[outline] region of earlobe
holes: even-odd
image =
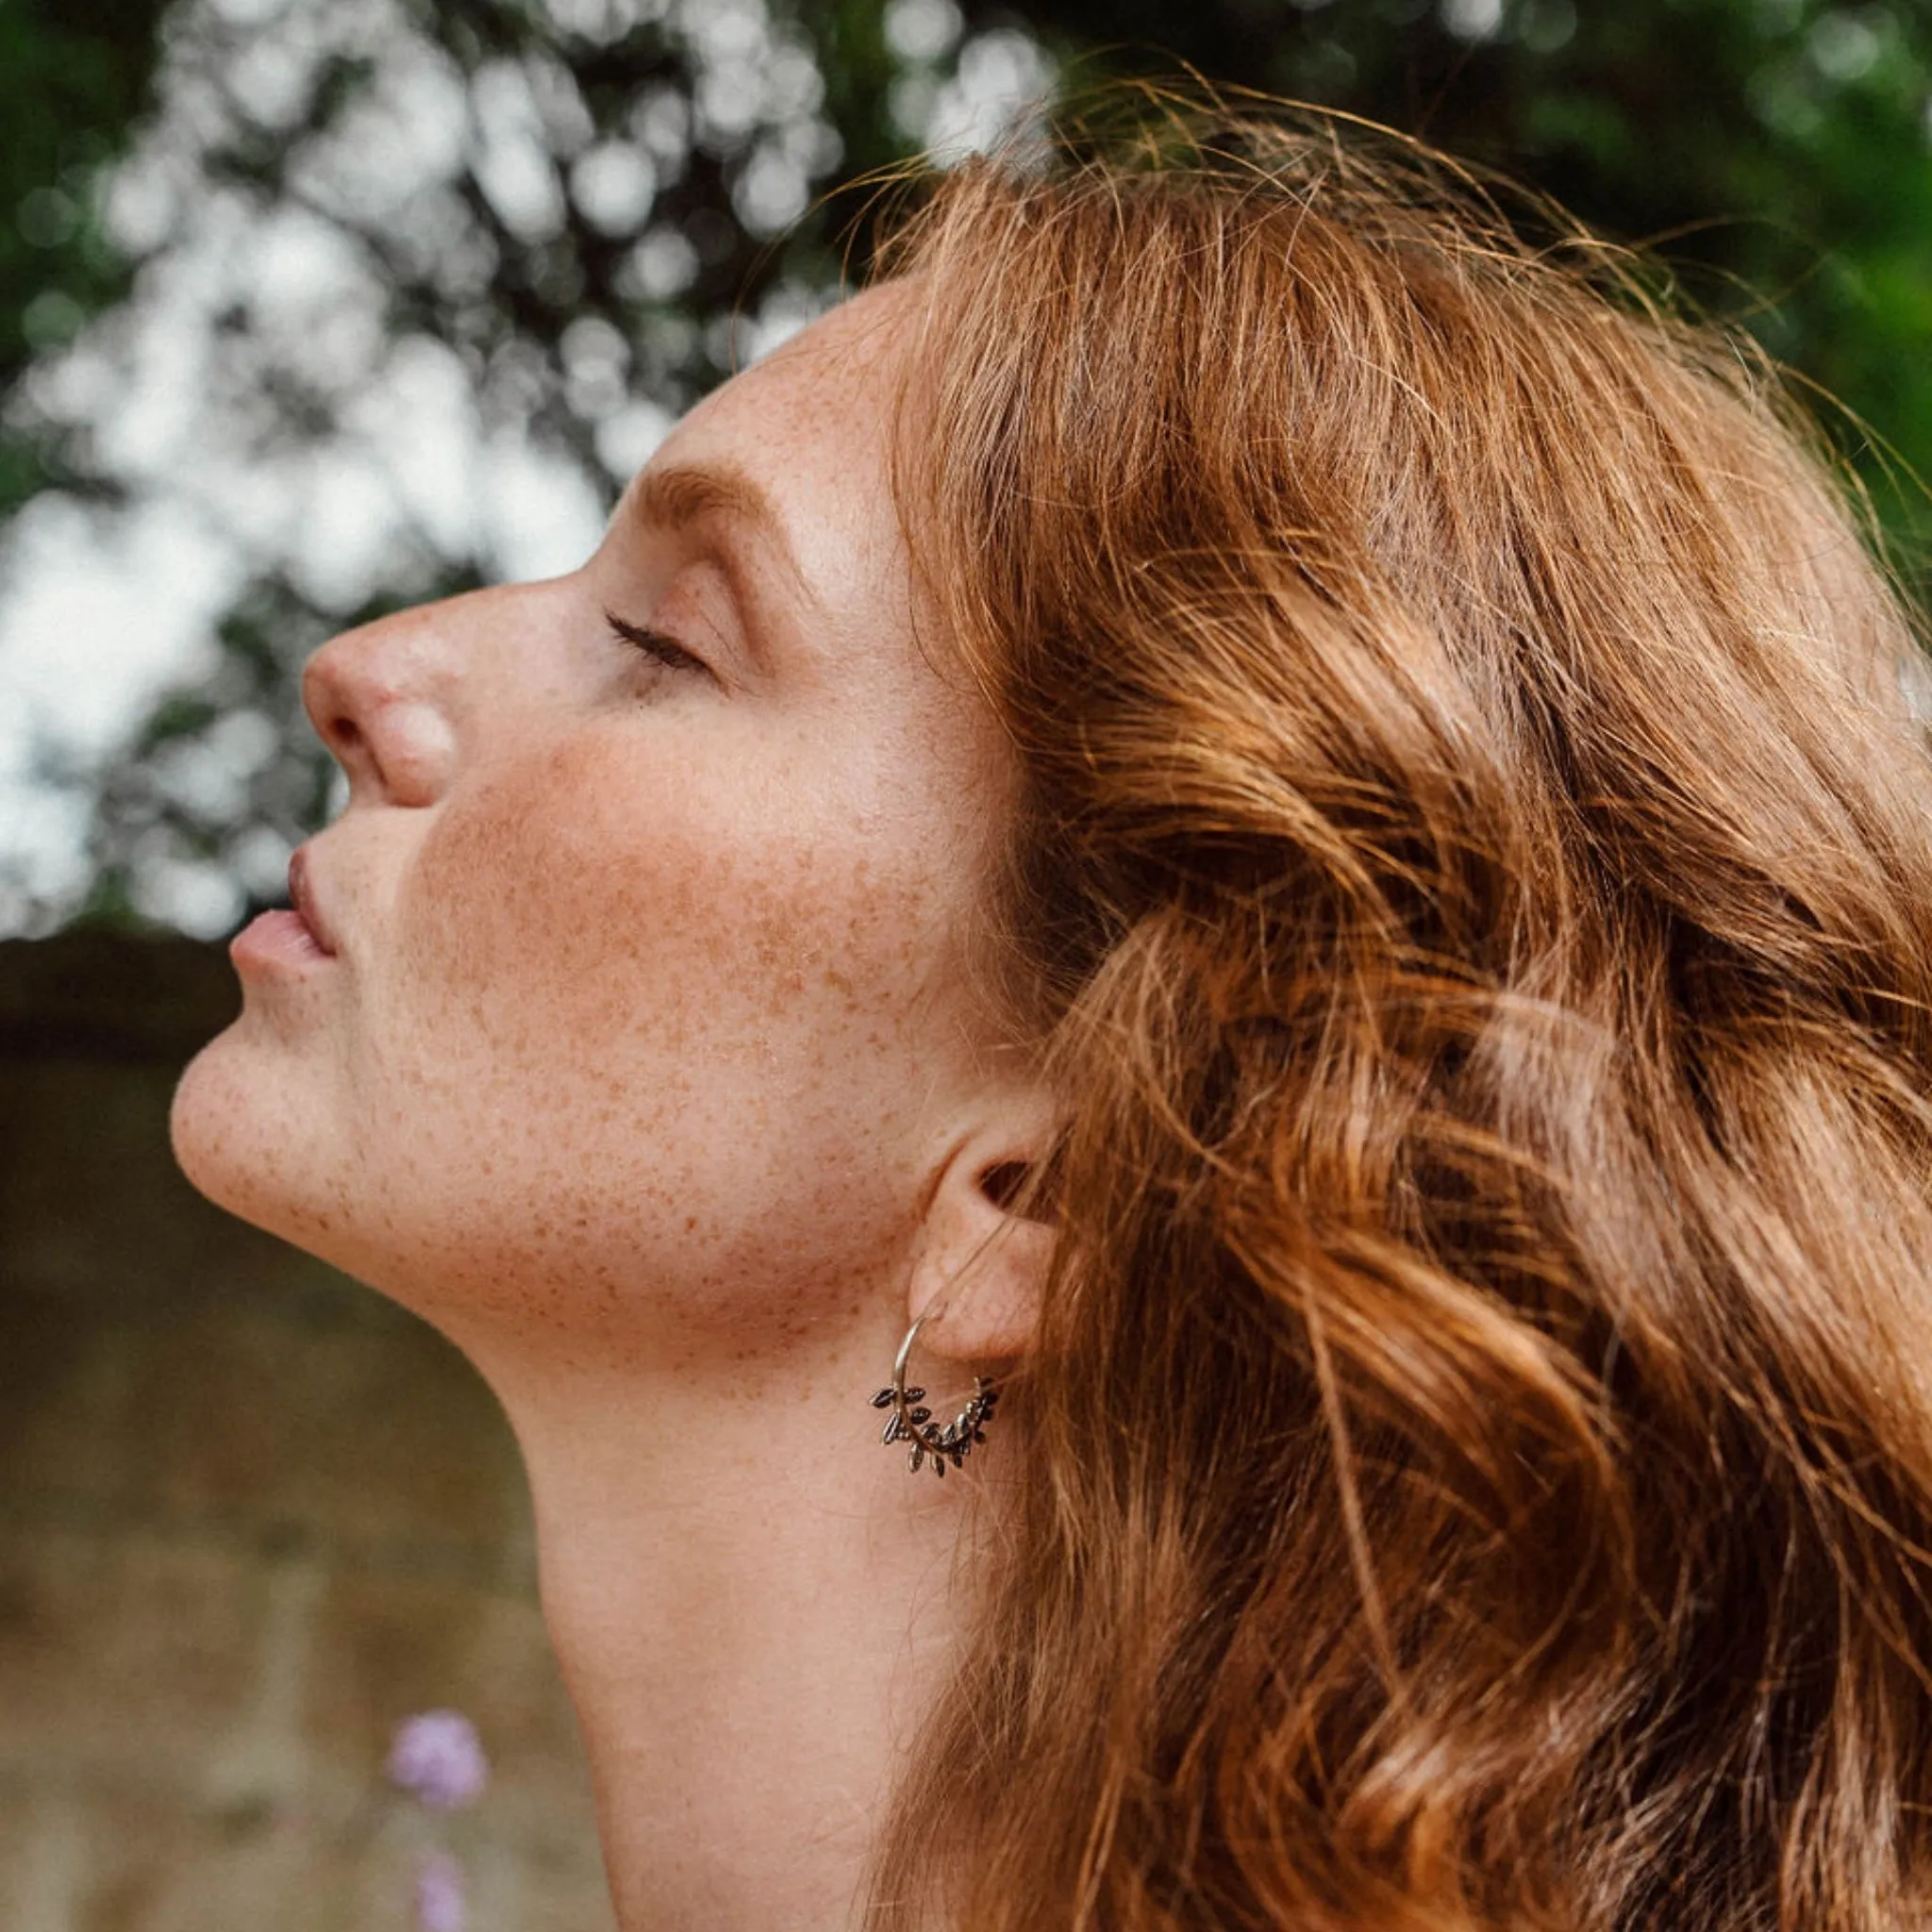
[[[927,1211],[923,1241],[909,1285],[908,1318],[930,1315],[921,1331],[921,1348],[941,1357],[967,1362],[1016,1360],[1029,1350],[1056,1237],[1054,1224],[1016,1210],[1037,1154],[1016,1155],[1008,1147],[989,1156],[983,1146],[961,1148],[940,1177]]]

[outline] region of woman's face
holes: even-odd
[[[309,711],[352,782],[348,811],[297,855],[296,916],[270,915],[235,944],[245,1009],[189,1069],[175,1106],[175,1146],[192,1179],[224,1204],[424,1308],[463,1341],[504,1327],[574,1353],[727,1343],[741,1356],[858,1317],[857,1283],[892,1270],[991,1058],[966,989],[966,941],[1008,774],[990,719],[915,641],[908,561],[888,486],[886,409],[910,333],[908,292],[889,286],[849,302],[692,410],[625,494],[595,556],[572,576],[469,595],[391,618],[330,642],[308,669]]]

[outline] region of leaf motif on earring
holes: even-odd
[[[999,1393],[989,1376],[975,1375],[974,1391],[958,1414],[942,1424],[935,1424],[924,1387],[905,1387],[906,1359],[919,1324],[916,1321],[894,1363],[894,1382],[874,1393],[869,1402],[875,1409],[892,1409],[880,1437],[886,1446],[908,1441],[908,1472],[916,1473],[929,1462],[936,1476],[943,1478],[948,1461],[958,1470],[974,1445],[985,1442],[985,1424],[991,1420]]]

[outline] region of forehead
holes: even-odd
[[[912,332],[906,292],[890,285],[854,296],[711,393],[678,424],[650,467],[715,463],[741,470],[766,494],[814,592],[837,596],[856,571],[874,581],[857,588],[875,596],[879,573],[904,576],[908,568],[891,491],[889,439],[900,377]]]
[[[781,456],[796,457],[821,448],[849,458],[866,453],[882,472],[890,414],[911,331],[908,299],[897,287],[883,287],[853,296],[711,393],[684,418],[670,439],[680,458],[692,454],[688,445],[732,440],[738,459],[761,473]]]

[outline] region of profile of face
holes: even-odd
[[[623,499],[595,555],[570,576],[475,593],[401,614],[333,641],[309,664],[305,692],[316,726],[351,781],[347,811],[296,857],[293,912],[267,915],[235,943],[245,1009],[184,1075],[173,1117],[177,1155],[192,1181],[220,1203],[411,1303],[461,1341],[611,1360],[722,1354],[744,1361],[858,1318],[854,1286],[899,1266],[936,1176],[974,1131],[1000,1058],[968,990],[974,914],[1008,772],[984,705],[915,626],[909,565],[888,476],[889,402],[911,336],[906,291],[889,285],[855,298],[716,391],[682,421]]]

